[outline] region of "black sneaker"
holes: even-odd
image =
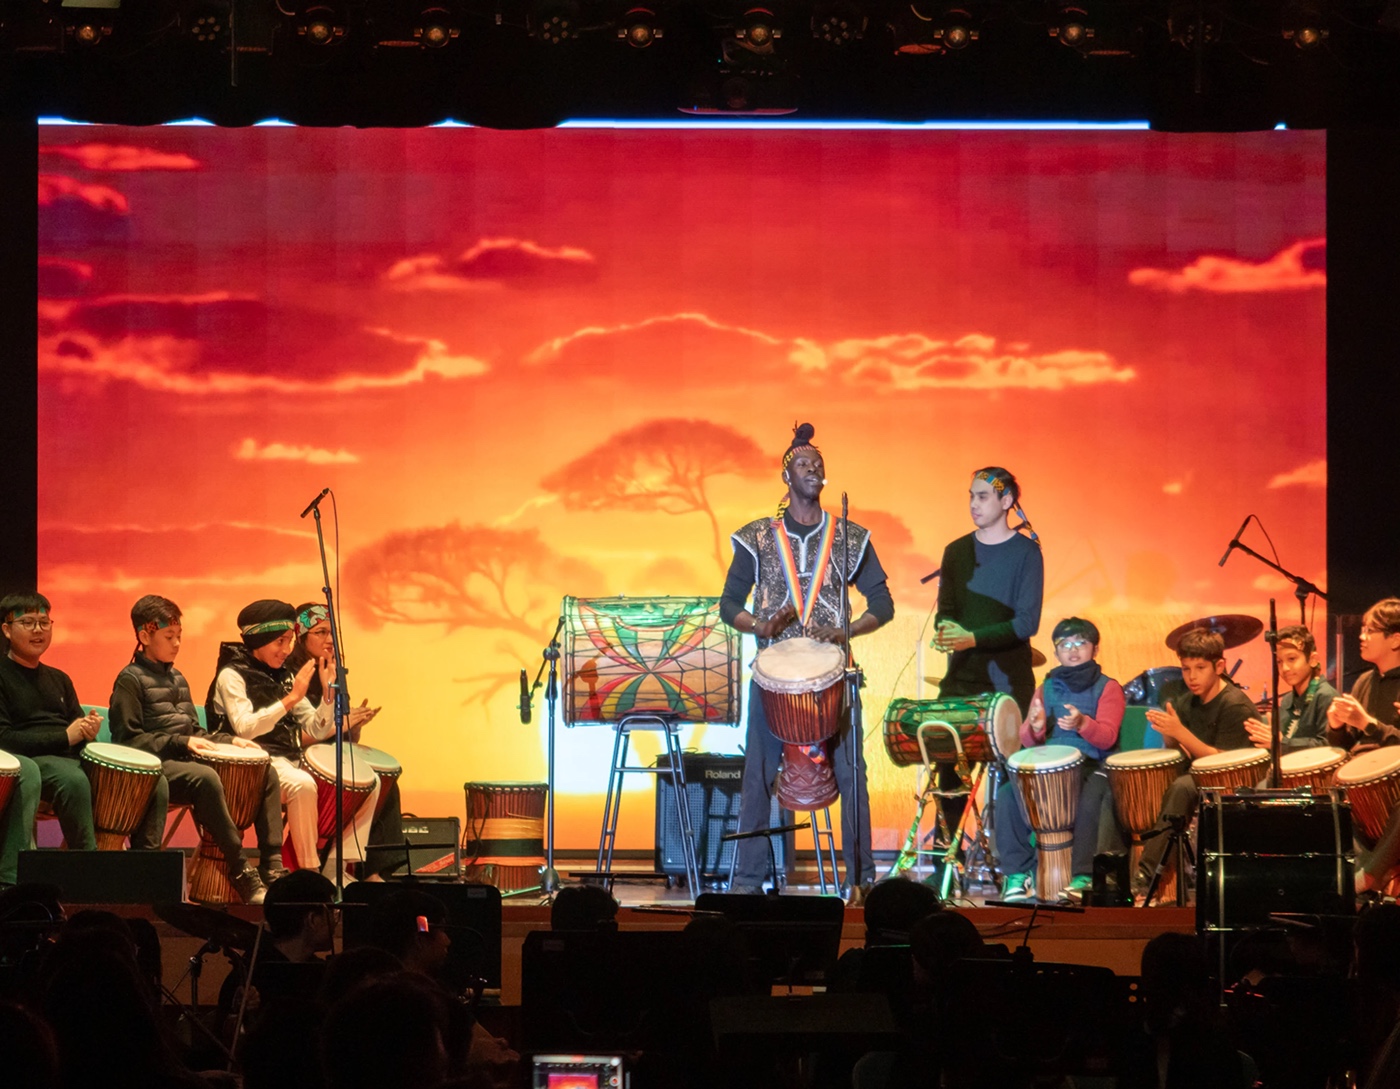
[[[258,871],[245,863],[238,872],[229,874],[230,881],[245,905],[260,905],[265,901],[266,889]]]
[[[270,887],[277,880],[287,875],[290,871],[281,865],[259,865],[257,872],[264,886]]]

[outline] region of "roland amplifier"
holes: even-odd
[[[461,875],[460,836],[460,817],[418,817],[405,813],[402,817],[403,848],[398,852],[400,861],[385,877],[428,879],[451,881],[459,880]],[[382,851],[391,858],[396,850],[392,847],[375,845],[376,854]]]
[[[692,828],[695,834],[697,863],[703,881],[727,881],[731,860],[738,845],[734,842],[723,842],[723,836],[738,831],[744,757],[704,753],[685,753],[683,762]],[[657,870],[675,876],[685,875],[679,823],[671,782],[664,773],[657,777],[655,866]],[[778,874],[786,874],[793,856],[793,833],[773,838]],[[781,811],[775,796],[770,807],[770,825],[789,823],[792,816]],[[658,759],[658,766],[666,767],[665,754]]]

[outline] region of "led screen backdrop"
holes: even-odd
[[[795,421],[811,420],[829,469],[828,510],[848,492],[852,517],[871,528],[898,607],[896,622],[861,643],[876,847],[895,847],[910,819],[913,771],[890,765],[879,734],[891,696],[933,696],[942,662],[925,648],[936,583],[920,584],[949,540],[968,530],[968,472],[989,463],[1013,469],[1045,549],[1048,591],[1039,647],[1058,617],[1087,614],[1104,630],[1103,662],[1120,680],[1171,660],[1161,637],[1187,618],[1225,612],[1295,615],[1289,587],[1244,554],[1216,563],[1246,513],[1262,517],[1286,566],[1324,583],[1324,137],[1317,133],[1170,136],[1136,131],[375,130],[50,127],[41,132],[40,577],[58,620],[50,661],[70,671],[85,702],[104,703],[132,645],[126,610],[141,593],[162,592],[185,609],[183,668],[201,698],[239,607],[260,596],[310,601],[322,586],[312,523],[297,514],[327,484],[326,533],[336,543],[352,695],[385,707],[365,739],[403,760],[406,809],[423,815],[461,812],[463,782],[545,778],[543,704],[524,727],[515,708],[519,668],[535,669],[565,597],[718,595],[735,527],[776,507],[779,457]],[[611,736],[605,726],[560,729],[561,846],[595,842]],[[638,781],[624,812],[623,846],[650,844],[649,782]],[[736,752],[743,732],[709,723],[687,733],[689,748]],[[1268,670],[1262,639],[1241,650],[1241,678],[1258,694]]]

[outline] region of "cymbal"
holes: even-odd
[[[944,678],[940,676],[927,675],[923,677],[923,682],[934,685],[941,685],[944,679]]]
[[[154,905],[155,913],[165,922],[186,934],[230,948],[240,950],[251,949],[255,942],[259,927],[255,924],[220,910],[196,904],[169,902]]]
[[[1046,664],[1047,660],[1045,653],[1033,646],[1031,648],[1031,663],[1033,668],[1037,668]]]
[[[1248,643],[1260,635],[1264,626],[1260,620],[1246,615],[1235,614],[1217,615],[1191,621],[1178,627],[1168,634],[1165,641],[1168,649],[1175,651],[1182,636],[1193,629],[1202,628],[1222,636],[1225,648],[1232,648]]]

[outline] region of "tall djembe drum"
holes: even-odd
[[[242,835],[253,822],[262,800],[270,758],[265,751],[215,743],[213,752],[195,755],[196,761],[213,768],[220,777],[231,821]],[[207,829],[200,827],[200,842],[189,872],[189,899],[194,902],[215,904],[240,903],[241,898],[227,875],[228,862]]]
[[[1104,762],[1118,822],[1130,835],[1130,873],[1136,873],[1145,847],[1144,837],[1155,827],[1167,791],[1173,781],[1186,770],[1185,756],[1178,749],[1145,749],[1110,754]],[[1176,869],[1174,855],[1159,880],[1156,896],[1161,903],[1174,899],[1176,894]]]
[[[1072,846],[1081,782],[1080,768],[1084,760],[1084,754],[1072,746],[1045,745],[1020,750],[1007,758],[1007,767],[1015,787],[1017,800],[1029,828],[1035,833],[1038,855],[1036,887],[1038,900],[1057,900],[1061,890],[1070,884],[1073,877]]]
[[[129,746],[102,742],[90,742],[82,749],[81,762],[90,782],[96,843],[98,850],[121,850],[130,834],[136,830],[149,806],[161,774],[161,761],[152,754]]]

